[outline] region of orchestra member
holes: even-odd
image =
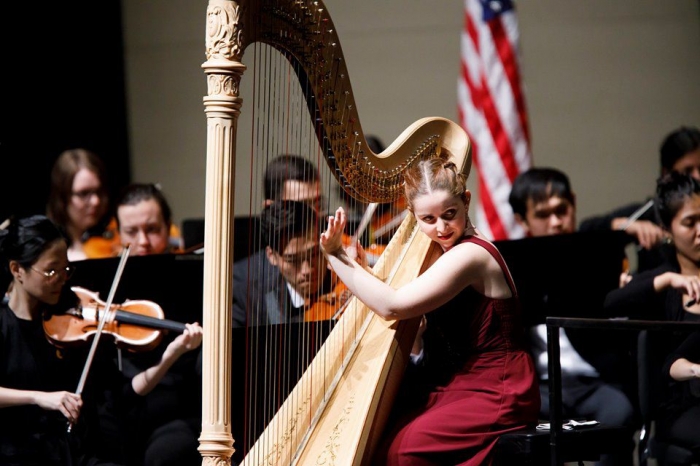
[[[670,237],[675,253],[668,261],[653,269],[634,274],[628,284],[621,288],[610,291],[605,298],[606,311],[611,315],[675,321],[700,320],[700,253],[697,246],[698,230],[700,223],[700,181],[689,175],[671,172],[658,180],[655,204],[662,227]]]
[[[51,185],[49,199],[47,206],[47,215],[59,228],[69,241],[68,257],[71,262],[88,258],[111,257],[119,251],[119,244],[116,235],[116,225],[108,216],[108,197],[106,173],[103,162],[94,152],[81,148],[63,151],[54,163],[51,173]]]
[[[4,465],[53,465],[66,466],[106,464],[97,459],[100,452],[93,449],[98,445],[99,425],[96,402],[105,390],[123,392],[124,401],[146,395],[155,387],[169,369],[183,354],[200,346],[202,338],[202,328],[197,324],[187,324],[187,329],[170,343],[159,361],[153,366],[131,378],[123,378],[114,365],[102,355],[103,344],[98,347],[84,391],[75,394],[86,359],[87,348],[64,348],[52,345],[46,337],[42,324],[46,312],[58,311],[55,307],[72,269],[67,256],[68,244],[56,226],[45,216],[32,216],[13,222],[4,230],[0,230],[0,255],[3,261],[3,278],[13,283],[0,308],[0,411],[7,422],[0,423],[0,463]],[[71,426],[70,434],[67,428],[69,422]]]
[[[628,316],[633,318],[696,322],[700,322],[700,250],[698,246],[700,227],[700,181],[694,176],[673,171],[658,179],[654,203],[660,223],[670,238],[675,254],[656,268],[633,274],[630,281],[624,287],[610,291],[605,300],[606,310],[614,316]],[[700,338],[697,332],[692,334],[675,350],[668,356],[663,368],[661,386],[665,388],[661,395],[655,435],[687,447],[697,452],[700,439],[696,427],[698,420],[698,363],[700,359]]]
[[[199,368],[201,354],[200,350],[181,359],[145,399],[142,404],[129,411],[128,431],[129,445],[127,452],[130,464],[137,466],[176,466],[182,464],[197,464],[202,460],[198,450],[201,427],[201,376]],[[138,256],[181,252],[178,244],[179,236],[174,236],[171,208],[160,188],[153,184],[133,183],[123,188],[116,202],[116,214],[120,239],[123,245],[131,244],[131,254]],[[159,352],[155,350],[150,354],[133,354],[123,359],[123,371],[127,374],[133,374],[150,365]]]
[[[616,229],[624,229],[635,238],[639,246],[636,271],[644,271],[655,267],[673,257],[674,253],[673,248],[668,243],[668,238],[653,208],[644,209],[644,202],[636,202],[615,209],[607,214],[590,217],[581,221],[580,231]],[[700,129],[695,127],[681,126],[665,136],[660,147],[660,177],[672,172],[684,173],[700,180]],[[630,222],[630,216],[639,211],[644,211],[637,220]],[[645,202],[647,203],[653,199],[649,199]],[[630,277],[625,277],[626,282]]]
[[[610,425],[627,426],[630,431],[629,452],[625,455],[603,455],[600,465],[632,465],[633,458],[635,417],[634,407],[622,388],[622,384],[606,380],[601,374],[615,371],[599,370],[581,354],[570,340],[565,329],[559,328],[560,357],[562,380],[562,415],[566,418],[581,418],[598,421]],[[574,233],[576,229],[576,199],[568,178],[562,171],[552,168],[531,168],[517,176],[513,184],[509,199],[516,220],[523,228],[529,237],[540,237]],[[546,419],[550,417],[548,374],[547,331],[545,324],[538,324],[528,329],[527,333],[539,378],[541,406],[540,416]]]
[[[131,244],[131,255],[145,255],[167,253],[182,252],[179,230],[174,227],[170,207],[160,188],[153,184],[134,183],[123,188],[117,200],[116,207],[116,217],[121,244]]]
[[[431,387],[425,396],[414,395],[416,408],[388,431],[386,447],[381,448],[373,464],[405,465],[419,464],[481,465],[490,463],[492,448],[501,434],[537,423],[539,397],[534,365],[525,345],[518,296],[508,269],[499,252],[472,224],[467,214],[472,194],[466,189],[466,177],[442,153],[441,157],[418,162],[405,173],[405,193],[408,206],[422,232],[438,245],[442,252],[420,276],[398,289],[391,287],[349,256],[345,250],[342,239],[347,217],[342,207],[337,209],[320,238],[321,249],[335,272],[352,293],[380,317],[387,320],[408,319],[425,315],[427,322],[424,335],[424,382]]]
[[[265,199],[263,203],[263,209],[267,209],[276,201],[296,201],[308,204],[316,215],[325,210],[325,201],[322,195],[317,167],[309,160],[297,155],[285,154],[272,159],[266,168],[263,182]],[[257,323],[270,323],[258,313],[260,311],[267,312],[259,306],[267,306],[263,303],[258,303],[262,296],[273,291],[277,280],[272,280],[273,277],[279,277],[279,271],[269,261],[267,251],[268,244],[260,230],[251,236],[263,239],[257,244],[251,242],[254,252],[248,257],[235,262],[233,268],[234,295],[233,314],[233,327],[245,326],[249,322],[246,316],[248,307],[258,306]],[[275,212],[281,212],[280,205],[275,207]],[[247,290],[251,291],[246,298]]]
[[[315,211],[306,202],[286,201],[274,201],[265,207],[260,216],[260,229],[265,246],[262,254],[255,255],[234,264],[234,283],[233,323],[234,327],[276,324],[309,320],[322,320],[332,317],[323,315],[312,318],[306,313],[319,297],[332,291],[332,278],[322,254],[320,253],[316,239],[320,230],[319,219]],[[249,281],[240,281],[241,275],[236,275],[235,271],[244,269],[248,272]],[[267,269],[264,274],[259,271]]]
[[[692,450],[695,457],[700,453],[700,431],[697,427],[700,416],[700,397],[698,396],[700,387],[700,346],[700,332],[694,332],[688,336],[682,344],[667,357],[662,371],[664,383],[668,390],[664,400],[660,405],[659,416],[657,420],[657,434],[659,438],[672,439],[674,444],[678,444]]]

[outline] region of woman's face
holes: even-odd
[[[21,279],[21,285],[31,297],[40,302],[51,305],[58,302],[64,285],[69,276],[68,268],[69,264],[67,257],[67,244],[61,239],[57,239],[51,243],[32,266],[23,270],[23,275]]]
[[[679,258],[686,258],[692,262],[700,265],[700,195],[694,195],[686,199],[682,207],[674,217],[671,223],[671,233]]]
[[[67,209],[68,218],[70,223],[77,231],[81,233],[96,225],[106,212],[106,199],[103,186],[102,186],[98,177],[95,173],[86,168],[81,168],[74,177],[73,181],[72,190],[68,204]]]
[[[413,201],[413,211],[420,229],[432,240],[438,243],[444,250],[452,246],[461,238],[466,227],[466,216],[469,199],[467,194],[467,201],[444,190],[439,190],[431,193],[419,195]]]

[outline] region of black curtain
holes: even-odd
[[[91,1],[78,0],[69,2],[0,2],[0,147],[0,222],[11,215],[20,216],[44,212],[49,190],[49,175],[52,164],[62,151],[69,148],[84,147],[95,151],[106,163],[112,193],[130,180],[123,55],[121,4],[118,0]]]

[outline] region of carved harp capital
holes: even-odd
[[[234,1],[228,0],[210,0],[207,10],[206,49],[206,54],[207,60],[222,60],[239,62],[243,52],[242,40],[243,34],[243,30],[241,27],[241,15],[243,7]]]

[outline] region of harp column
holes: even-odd
[[[236,129],[242,101],[239,95],[239,86],[245,67],[240,61],[242,54],[240,21],[241,9],[237,2],[226,0],[210,0],[207,8],[206,45],[206,61],[202,66],[207,77],[207,95],[203,98],[207,123],[206,185],[203,312],[204,337],[203,344],[203,372],[202,429],[199,450],[203,458],[203,465],[230,465],[234,450],[231,428],[232,275],[234,234],[233,229]]]

